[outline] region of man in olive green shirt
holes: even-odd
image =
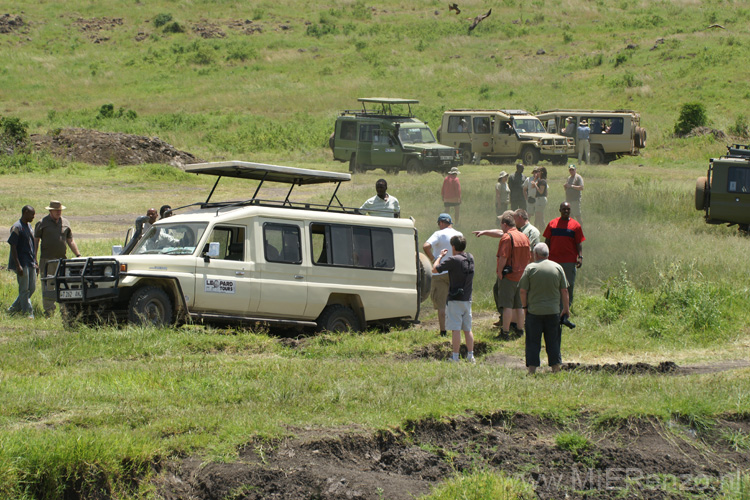
[[[60,201],[52,200],[46,208],[50,213],[36,224],[34,231],[35,247],[39,249],[39,274],[40,278],[46,277],[47,263],[52,260],[61,259],[66,259],[66,246],[70,248],[76,258],[81,256],[72,234],[69,221],[61,213],[66,208]],[[44,313],[48,317],[55,313],[55,303],[54,299],[43,298]]]
[[[565,273],[560,265],[548,259],[550,250],[545,243],[538,243],[532,253],[535,262],[528,264],[519,282],[520,295],[523,308],[527,310],[525,326],[526,334],[526,365],[529,374],[534,374],[540,363],[541,338],[543,334],[550,368],[554,372],[560,371],[562,362],[560,350],[561,342],[561,317],[569,315],[569,298]],[[562,311],[559,309],[562,302]]]

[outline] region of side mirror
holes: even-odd
[[[220,242],[211,242],[207,244],[208,248],[207,250],[204,250],[204,261],[209,262],[211,258],[215,258],[219,256],[220,248]]]
[[[123,249],[122,245],[113,245],[112,248],[112,255],[114,256],[123,254],[122,253],[122,249]]]

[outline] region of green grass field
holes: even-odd
[[[422,101],[414,110],[436,130],[443,110],[454,107],[635,109],[650,137],[641,157],[579,169],[587,184],[583,194],[585,263],[578,276],[574,318],[579,327],[563,338],[563,361],[590,364],[674,361],[681,366],[749,359],[750,305],[747,268],[750,240],[732,228],[706,225],[692,204],[695,178],[705,174],[709,158],[724,154],[726,143],[712,137],[676,138],[672,133],[682,103],[703,102],[712,127],[726,131],[748,113],[747,71],[741,61],[750,43],[750,7],[741,1],[647,2],[560,0],[461,2],[462,15],[449,14],[444,2],[262,2],[251,5],[228,1],[154,2],[10,2],[2,10],[23,17],[23,26],[0,35],[0,115],[26,121],[30,133],[52,133],[62,127],[80,127],[155,136],[210,161],[229,158],[345,172],[326,147],[336,114],[363,96],[410,97]],[[439,342],[434,331],[419,328],[305,339],[304,348],[292,348],[266,332],[189,326],[176,329],[115,328],[64,330],[59,317],[29,321],[5,314],[17,291],[12,273],[0,275],[0,498],[61,498],[72,484],[106,484],[113,498],[154,498],[151,464],[195,453],[217,461],[235,461],[239,447],[258,437],[279,437],[291,427],[358,425],[371,430],[397,428],[409,420],[502,410],[564,419],[594,414],[601,423],[630,417],[685,418],[708,424],[722,417],[746,418],[750,410],[750,368],[678,377],[651,375],[631,377],[572,372],[528,379],[521,370],[483,362],[456,370],[434,360],[403,360],[414,352]],[[160,165],[96,167],[35,154],[0,157],[0,216],[6,229],[19,217],[22,204],[34,204],[40,219],[50,198],[64,201],[83,255],[105,254],[120,241],[134,216],[165,203],[176,206],[204,199],[213,182]],[[476,256],[475,335],[488,352],[523,357],[523,341],[501,342],[494,339],[491,295],[497,240],[471,237],[467,249]],[[388,176],[389,191],[400,199],[403,216],[414,217],[422,241],[435,229],[442,176]],[[460,231],[494,228],[494,182],[505,165],[465,166],[460,176],[464,194]],[[495,496],[510,488],[512,498],[526,498],[528,486],[474,473],[451,480],[434,498]],[[383,171],[358,175],[338,193],[345,206],[358,206],[372,193]],[[566,168],[550,166],[548,219],[557,216]],[[228,183],[217,197],[248,197],[255,184]],[[491,7],[494,12],[469,35],[467,19]],[[301,197],[313,201],[327,199],[318,188],[304,188]],[[223,31],[224,37],[202,38],[195,25]],[[109,103],[123,116],[103,117],[100,108]],[[724,492],[726,499],[748,498],[746,490]],[[747,449],[748,433],[734,435],[740,449]],[[173,21],[185,28],[183,33],[164,32]],[[8,263],[8,245],[1,245],[0,264]],[[168,24],[156,27],[160,13],[173,16]]]

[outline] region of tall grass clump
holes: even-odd
[[[425,500],[453,500],[457,499],[468,500],[484,500],[488,499],[499,500],[530,500],[536,497],[532,485],[515,478],[508,477],[503,474],[497,474],[487,471],[480,471],[462,475],[458,475],[442,483],[429,495],[421,498]]]
[[[621,269],[617,275],[613,276],[606,280],[603,286],[604,290],[604,303],[599,312],[599,316],[602,321],[606,323],[611,323],[624,317],[634,310],[638,310],[641,306],[641,295],[634,287],[629,278],[625,263],[621,263]]]

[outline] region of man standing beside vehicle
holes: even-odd
[[[576,141],[578,156],[579,165],[584,157],[584,163],[588,164],[590,160],[590,129],[586,120],[581,120],[577,129],[577,141]]]
[[[569,314],[568,286],[563,269],[560,265],[548,259],[549,249],[545,243],[539,243],[533,251],[534,261],[526,267],[519,283],[520,294],[522,305],[526,312],[525,328],[526,326],[525,351],[526,366],[529,374],[534,374],[540,365],[539,355],[541,348],[541,339],[544,338],[549,365],[553,373],[559,372],[562,364],[560,348],[561,344],[561,320]]]
[[[425,254],[431,262],[436,260],[436,255],[440,256],[443,250],[447,250],[446,257],[453,256],[451,244],[451,239],[455,236],[459,236],[462,234],[453,228],[451,216],[446,213],[441,213],[438,218],[437,223],[440,229],[434,232],[423,245],[423,250]],[[446,304],[448,297],[450,283],[449,282],[449,276],[447,271],[437,272],[433,270],[430,294],[433,305],[438,313],[439,327],[441,336],[447,335],[446,326]]]
[[[569,164],[569,172],[570,176],[564,185],[566,198],[566,202],[570,204],[572,217],[580,224],[582,224],[581,202],[582,194],[584,187],[584,182],[580,174],[577,173],[575,164]]]
[[[446,325],[452,332],[452,356],[451,361],[458,362],[459,358],[461,338],[460,334],[463,329],[467,348],[467,362],[475,363],[473,350],[474,344],[472,329],[472,316],[471,309],[474,268],[474,260],[471,254],[465,252],[466,240],[462,234],[451,237],[450,241],[452,256],[448,256],[449,250],[443,249],[433,263],[433,272],[447,272],[449,276],[450,289],[447,300],[446,309]]]
[[[31,297],[35,291],[37,267],[33,234],[31,224],[35,216],[35,209],[29,205],[22,207],[22,217],[12,225],[8,241],[10,245],[10,257],[8,267],[9,271],[15,271],[18,285],[18,296],[8,310],[9,314],[22,313],[30,319],[35,319],[31,302]]]
[[[46,276],[48,262],[57,259],[65,259],[68,246],[76,257],[81,256],[73,237],[69,221],[61,213],[67,208],[56,200],[52,200],[46,208],[50,212],[34,228],[35,248],[39,248],[39,275],[41,279]],[[43,302],[44,313],[48,318],[55,312],[55,300],[44,297]]]
[[[570,218],[570,203],[565,202],[560,205],[560,217],[556,218],[549,222],[543,234],[549,249],[549,258],[563,267],[568,286],[569,305],[572,305],[574,296],[574,287],[577,271],[582,265],[582,243],[585,239],[580,223]]]
[[[367,200],[359,209],[368,215],[397,218],[400,218],[400,208],[398,200],[393,196],[387,193],[387,181],[383,179],[376,180],[376,195]]]
[[[524,167],[523,163],[516,163],[516,172],[508,179],[508,186],[510,190],[510,197],[511,211],[519,208],[526,209],[526,201],[524,195],[523,188],[526,177],[523,175]]]
[[[461,194],[461,187],[460,182],[457,176],[460,172],[457,167],[452,167],[445,178],[442,187],[441,193],[446,213],[450,213],[450,207],[454,208],[455,213],[454,222],[458,224],[460,214]]]

